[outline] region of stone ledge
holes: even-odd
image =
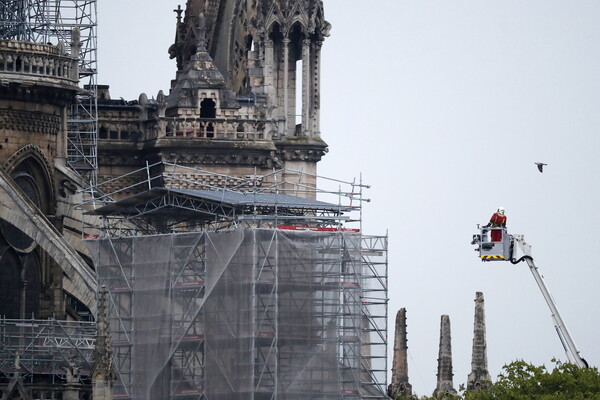
[[[26,111],[0,109],[0,130],[8,130],[38,134],[44,134],[57,135],[60,131],[61,124],[60,117],[58,116]]]

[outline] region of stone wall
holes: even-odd
[[[0,256],[0,263],[26,272],[16,275],[17,283],[8,280],[1,282],[0,290],[13,286],[17,287],[18,294],[9,299],[3,298],[13,317],[22,317],[24,310],[27,318],[34,312],[36,318],[66,318],[63,288],[64,273],[55,254],[51,256],[49,250],[53,246],[46,245],[49,235],[58,241],[63,227],[63,215],[58,212],[58,198],[66,198],[75,192],[65,193],[63,189],[65,177],[59,174],[57,165],[66,165],[67,147],[67,106],[74,102],[78,87],[77,60],[70,57],[63,44],[56,45],[6,40],[0,40],[0,139],[0,166],[3,170],[2,180],[3,196],[9,206],[2,209],[2,230],[0,234],[0,243],[7,249]],[[15,237],[20,232],[27,232],[33,244],[21,250]]]

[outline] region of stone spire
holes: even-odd
[[[224,77],[215,65],[206,48],[206,21],[204,15],[200,14],[198,18],[198,24],[196,28],[196,49],[194,54],[192,55],[183,72],[178,74],[177,81],[184,81],[189,85],[184,87],[186,88],[190,86],[195,88],[200,87],[225,87],[225,82]]]
[[[202,99],[198,98],[198,91],[201,89],[212,89],[219,92],[220,104],[222,108],[239,108],[235,94],[226,88],[225,79],[223,75],[216,66],[213,60],[206,49],[206,20],[202,12],[198,18],[198,24],[196,28],[196,48],[195,52],[182,70],[177,72],[176,78],[172,83],[172,89],[167,101],[167,105],[166,110],[167,116],[177,116],[179,113],[178,109],[186,108],[191,109],[196,109]]]
[[[457,393],[453,386],[453,372],[452,363],[451,340],[451,335],[450,320],[448,315],[441,315],[440,336],[439,352],[438,361],[437,386],[433,393],[433,396],[441,399],[445,398],[448,393],[454,395]]]
[[[477,292],[475,300],[474,331],[472,354],[472,372],[468,375],[467,386],[467,390],[484,389],[488,387],[491,380],[488,370],[487,359],[487,352],[484,305],[484,297],[482,292]]]
[[[392,373],[391,383],[388,388],[388,394],[392,399],[399,395],[408,396],[412,396],[412,386],[409,382],[408,378],[407,347],[406,308],[401,308],[397,313],[396,318]]]
[[[93,357],[94,365],[92,373],[92,387],[94,400],[112,400],[112,387],[115,377],[112,362],[112,349],[110,337],[108,308],[106,287],[103,285],[99,291],[97,311],[97,326],[96,343]]]
[[[80,29],[76,27],[71,30],[71,44],[70,42],[71,50],[71,55],[72,61],[71,75],[70,79],[79,80],[79,62],[81,46],[82,46]]]

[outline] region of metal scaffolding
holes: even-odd
[[[6,39],[44,43],[61,44],[69,54],[73,46],[78,47],[80,89],[75,102],[69,108],[67,139],[68,139],[67,158],[68,164],[85,179],[95,185],[96,180],[97,158],[97,17],[96,0],[3,0],[0,4],[0,38]]]
[[[96,338],[96,323],[92,322],[59,321],[54,319],[42,320],[18,320],[0,318],[0,381],[8,381],[18,369],[24,383],[35,383],[40,376],[47,376],[46,384],[64,383],[69,373],[76,373],[84,381],[89,380],[92,367],[92,359]],[[72,370],[74,366],[80,367],[76,372]]]
[[[387,362],[388,302],[388,236],[363,235],[361,251],[363,270],[361,286],[362,290],[362,311],[364,316],[363,335],[363,350],[361,354],[361,368],[363,372],[361,385],[363,389],[363,399],[374,399],[381,398],[381,392],[386,393],[388,366]]]
[[[100,183],[85,190],[90,198],[82,207],[90,214],[101,216],[104,220],[100,228],[97,223],[81,226],[84,234],[119,237],[124,236],[147,235],[203,229],[214,230],[245,226],[262,227],[290,226],[361,230],[363,203],[371,201],[363,196],[363,190],[369,187],[361,182],[348,182],[307,173],[287,168],[274,170],[268,174],[243,177],[228,176],[199,168],[187,167],[169,163],[159,162]],[[308,179],[317,180],[330,188],[319,189],[300,183]],[[227,184],[201,183],[189,176],[204,176],[208,182],[227,182]],[[133,179],[136,183],[131,185]]]
[[[182,182],[169,172],[180,168],[160,168],[161,174],[152,175],[153,166],[147,166],[138,191],[125,188],[135,195],[116,201],[95,198],[96,213],[104,218],[103,226],[96,227],[99,236],[87,242],[97,270],[100,284],[107,287],[116,374],[115,397],[135,399],[306,399],[385,399],[387,383],[387,236],[364,236],[360,229],[361,219],[362,185],[332,180],[338,187],[337,191],[315,191],[304,199],[284,193],[297,193],[300,189],[281,179],[285,171],[275,171],[269,176],[226,179],[234,188],[181,189]],[[330,196],[336,203],[315,200],[320,196]],[[167,231],[163,234],[151,228],[155,223]],[[154,187],[155,180],[170,187]],[[219,207],[212,207],[213,199],[219,199]],[[179,224],[165,224],[178,219]]]
[[[136,399],[155,398],[226,399],[302,399],[306,398],[347,399],[385,398],[386,379],[387,313],[387,239],[383,237],[364,237],[357,232],[238,228],[234,230],[101,239],[88,242],[97,266],[100,283],[106,286],[109,294],[113,352],[118,380],[115,386],[115,397]]]

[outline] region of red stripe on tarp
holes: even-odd
[[[334,232],[338,231],[345,232],[351,232],[356,233],[360,232],[360,229],[352,229],[342,228],[342,229],[327,227],[314,227],[300,226],[278,225],[277,229],[287,230],[306,231],[311,231]]]

